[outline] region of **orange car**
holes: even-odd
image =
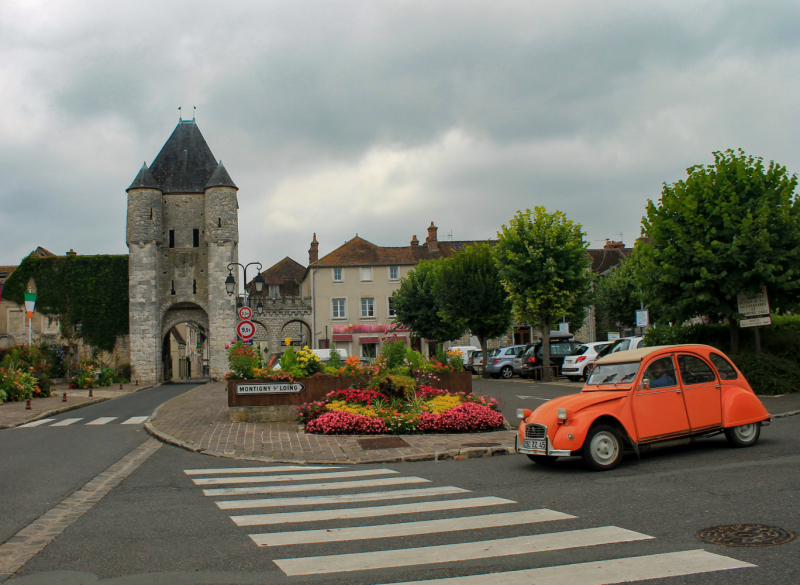
[[[729,442],[738,447],[750,447],[758,441],[761,427],[770,424],[771,417],[742,374],[722,352],[706,345],[675,345],[643,348],[615,353],[600,359],[581,393],[549,400],[533,412],[525,409],[519,414],[522,419],[516,441],[517,452],[525,454],[536,463],[548,463],[560,457],[580,455],[588,466],[595,470],[610,470],[620,465],[625,447],[631,448],[639,456],[642,451],[658,447],[685,444],[697,437],[724,433]]]

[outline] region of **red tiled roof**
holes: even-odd
[[[618,265],[631,254],[633,248],[605,248],[601,249],[591,249],[587,250],[592,260],[591,270],[597,274],[601,274]]]
[[[293,280],[298,282],[302,281],[306,268],[288,256],[283,259],[262,273],[262,276],[267,284],[282,284],[284,280]]]
[[[47,257],[57,257],[57,255],[44,248],[40,246],[29,255],[42,258]]]
[[[0,284],[4,283],[5,281],[18,266],[0,266]]]
[[[438,251],[431,251],[425,242],[417,246],[393,247],[382,247],[356,236],[332,252],[321,258],[309,267],[327,267],[394,265],[416,265],[419,261],[437,259],[451,256],[467,246],[485,243],[494,244],[494,240],[462,241],[438,241]]]

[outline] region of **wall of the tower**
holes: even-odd
[[[201,194],[186,194],[176,195],[163,195],[163,222],[159,260],[159,272],[158,276],[159,294],[162,313],[177,303],[193,303],[205,309],[207,308],[208,289],[207,255],[204,230],[205,196]]]

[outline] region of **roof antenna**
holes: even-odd
[[[179,122],[182,122],[182,118],[181,107],[178,108],[179,112]]]
[[[193,116],[192,120],[194,123],[195,119],[196,109],[197,109],[195,105],[193,108]]]
[[[453,240],[453,236],[452,229],[451,229],[447,236],[450,240],[451,241]]]

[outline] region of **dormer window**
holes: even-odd
[[[269,287],[269,296],[272,297],[276,297],[280,296],[280,286],[277,284],[270,284]]]

